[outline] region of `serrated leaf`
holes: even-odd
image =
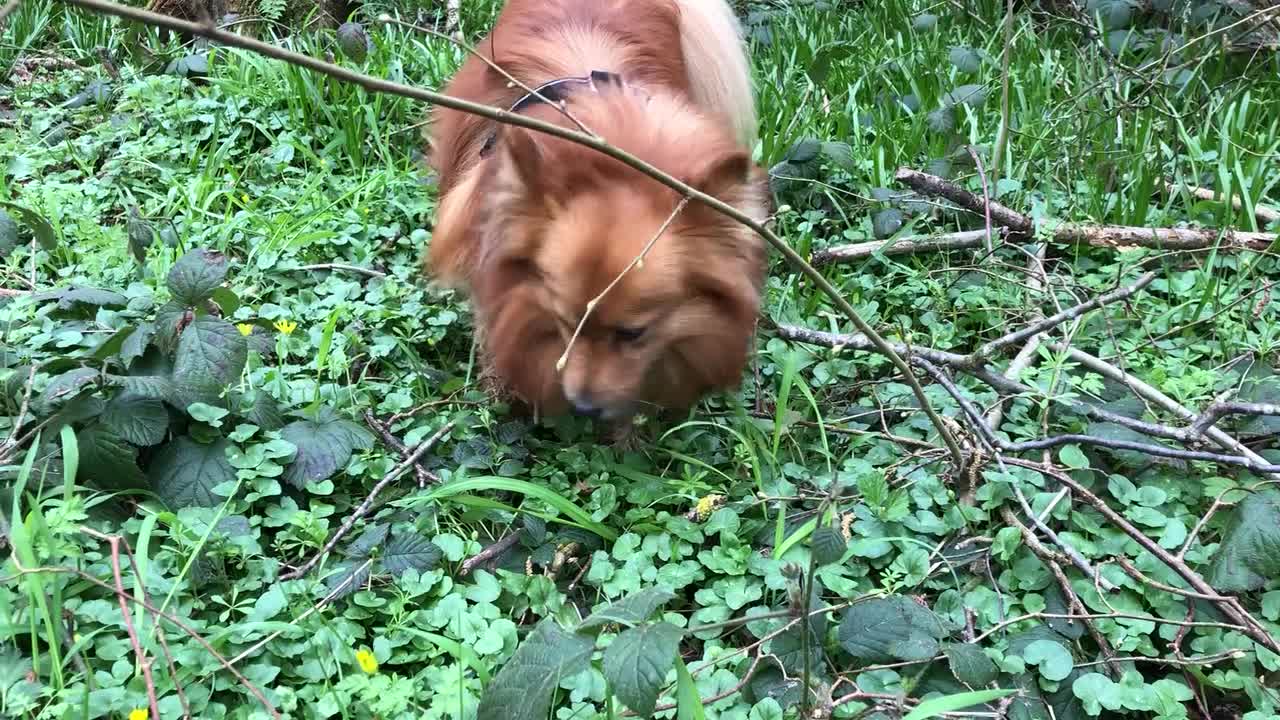
[[[617,636],[603,653],[603,671],[611,689],[624,704],[642,717],[649,717],[653,713],[659,693],[665,682],[666,675],[676,660],[683,631],[668,623],[660,622],[630,628]]]
[[[136,332],[136,328],[132,326],[127,326],[115,332],[95,348],[92,354],[93,359],[100,362],[105,361],[121,352],[126,341]]]
[[[371,562],[367,560],[359,560],[341,564],[332,574],[325,576],[324,583],[328,591],[325,595],[330,595],[334,598],[342,598],[360,590],[369,580],[372,573]]]
[[[245,366],[248,356],[247,342],[235,326],[222,319],[207,316],[196,319],[184,330],[179,340],[173,371],[173,380],[182,408],[199,401],[212,405],[217,404],[222,391],[239,377]]]
[[[796,625],[774,638],[770,644],[770,652],[788,673],[795,675],[803,674],[806,649],[803,625]],[[808,646],[809,664],[811,668],[820,668],[824,665],[823,637],[810,625]]]
[[[340,417],[330,408],[324,407],[317,415],[316,419],[297,420],[285,426],[281,431],[282,438],[297,446],[297,454],[284,473],[283,479],[294,487],[301,489],[309,482],[327,479],[347,464],[355,450],[372,447],[373,436],[363,427]]]
[[[856,169],[856,162],[852,146],[845,142],[829,141],[822,144],[822,155],[831,165],[841,170],[850,172]]]
[[[642,590],[613,603],[592,614],[578,625],[576,631],[581,632],[601,627],[608,624],[615,623],[627,626],[634,626],[646,621],[660,608],[676,596],[664,588],[655,587]]]
[[[265,430],[271,431],[279,429],[285,425],[286,418],[280,409],[276,400],[263,389],[257,389],[254,394],[252,405],[244,414],[245,419]]]
[[[0,209],[0,260],[6,257],[18,246],[18,229],[17,224],[6,210]]]
[[[228,259],[224,254],[204,249],[194,249],[182,256],[171,268],[166,280],[167,286],[176,301],[191,308],[211,298],[214,292],[224,281],[228,271]]]
[[[126,233],[129,250],[138,263],[144,263],[146,259],[146,251],[154,242],[156,235],[155,231],[150,222],[143,218],[136,207],[130,207],[129,216],[126,222]]]
[[[1055,632],[1071,640],[1079,639],[1085,631],[1083,622],[1062,617],[1045,618],[1046,624]],[[1054,615],[1065,615],[1070,614],[1070,609],[1057,586],[1050,586],[1045,592],[1045,612]]]
[[[841,646],[853,656],[865,662],[918,661],[933,658],[939,651],[939,640],[946,635],[945,627],[933,612],[905,596],[893,595],[856,604],[847,610],[838,630],[838,639]]]
[[[949,55],[949,60],[954,67],[964,73],[975,73],[981,70],[983,59],[980,53],[971,47],[960,46],[951,48]]]
[[[878,239],[885,239],[891,236],[903,226],[904,222],[904,216],[902,212],[895,208],[889,208],[878,211],[874,214],[872,220],[874,236]]]
[[[7,208],[12,215],[16,215],[25,226],[32,232],[35,239],[44,250],[50,252],[57,248],[57,238],[51,225],[44,217],[29,208],[9,202],[0,202],[0,208]]]
[[[984,104],[989,93],[985,86],[978,84],[967,84],[959,86],[944,96],[944,105],[949,108],[964,104],[976,108]]]
[[[207,507],[222,503],[225,498],[214,493],[214,488],[224,483],[236,481],[236,470],[229,462],[226,451],[232,446],[224,437],[208,444],[199,443],[187,436],[178,436],[164,446],[153,459],[148,473],[153,489],[172,510],[190,506]]]
[[[49,381],[39,398],[38,406],[43,414],[51,414],[61,404],[83,391],[87,385],[97,378],[98,372],[91,368],[75,368],[56,376]]]
[[[398,576],[411,568],[423,572],[436,568],[443,556],[441,549],[421,535],[401,532],[395,535],[385,548],[381,559],[383,569],[393,576]]]
[[[973,643],[948,644],[944,649],[950,668],[956,679],[971,686],[983,686],[993,681],[997,675],[997,669],[993,661],[983,653],[981,647]]]
[[[141,488],[146,486],[146,479],[136,462],[137,449],[120,436],[101,426],[92,426],[77,433],[76,437],[79,453],[79,474],[111,488]]]
[[[106,403],[98,420],[107,428],[132,444],[145,447],[160,443],[164,438],[169,425],[169,414],[161,400],[123,391]]]
[[[86,306],[91,308],[108,307],[124,307],[129,300],[123,295],[116,292],[99,288],[75,286],[63,288],[34,295],[33,299],[40,301],[56,300],[60,310],[72,310],[80,306]]]
[[[389,525],[385,523],[377,523],[367,528],[356,541],[352,542],[344,551],[347,556],[354,559],[362,559],[366,557],[377,547],[384,543],[389,533]]]
[[[928,13],[922,13],[913,19],[912,26],[916,31],[929,31],[934,29],[938,22],[939,18],[936,14]]]
[[[810,538],[810,547],[817,565],[828,565],[841,560],[847,548],[847,544],[842,534],[833,528],[829,527],[820,527],[815,530]]]
[[[148,375],[129,376],[119,375],[107,375],[105,379],[109,384],[120,387],[126,392],[146,398],[160,400],[172,399],[174,392],[173,385],[169,379],[164,377]]]
[[[594,647],[592,638],[562,630],[551,617],[540,622],[524,640],[494,679],[482,697],[477,713],[477,720],[544,720],[548,715],[552,695],[562,679],[575,675],[587,667]]]
[[[944,107],[929,112],[926,116],[926,123],[931,131],[939,133],[946,133],[951,131],[954,127],[955,119],[952,111],[950,107]]]
[[[817,85],[822,85],[829,75],[832,67],[841,57],[847,57],[850,51],[848,42],[835,41],[822,46],[814,53],[806,72],[811,81]]]
[[[1246,496],[1234,510],[1223,535],[1223,539],[1206,575],[1206,579],[1215,590],[1224,593],[1248,592],[1262,588],[1268,581],[1280,576],[1280,490],[1267,488]]]
[[[796,166],[802,166],[812,162],[818,157],[822,149],[822,142],[818,140],[810,138],[805,138],[798,141],[788,150],[783,159],[786,162]]]
[[[1066,647],[1056,641],[1048,640],[1037,640],[1027,645],[1021,654],[1026,663],[1037,666],[1042,676],[1050,681],[1060,681],[1069,676],[1074,668],[1074,661]]]
[[[348,22],[341,25],[336,32],[340,49],[345,56],[357,63],[363,63],[367,56],[368,52],[372,47],[371,40],[360,23],[354,22]]]

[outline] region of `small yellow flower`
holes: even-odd
[[[287,336],[292,334],[297,327],[297,322],[286,320],[279,320],[274,322],[274,327],[280,332]]]
[[[367,674],[373,674],[377,672],[378,668],[378,664],[376,658],[372,652],[366,649],[360,649],[355,653],[357,662],[362,670]]]
[[[709,518],[713,511],[719,507],[723,499],[721,495],[712,494],[699,499],[696,506],[696,511],[699,522],[704,521]]]
[[[147,708],[135,708],[128,714],[128,720],[148,720],[149,716],[149,712]]]
[[[250,197],[247,193],[243,193],[245,194],[242,194],[242,201],[247,205],[250,201]]]
[[[254,326],[250,323],[241,323],[236,326],[239,331],[243,336],[247,336],[251,335]]]

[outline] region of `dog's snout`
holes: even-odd
[[[578,415],[592,419],[599,419],[603,414],[603,408],[599,406],[583,400],[575,399],[572,403],[574,412]]]

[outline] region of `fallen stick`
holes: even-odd
[[[985,229],[929,236],[911,236],[893,240],[873,241],[848,245],[835,246],[814,252],[811,257],[811,263],[816,266],[850,261],[869,257],[878,253],[889,256],[983,247],[987,234]],[[993,233],[997,233],[1003,237],[1004,228],[993,228]]]
[[[1168,193],[1175,195],[1181,192],[1186,192],[1198,199],[1217,202],[1222,202],[1223,198],[1217,193],[1209,189],[1191,185],[1166,182],[1164,187]],[[1254,205],[1253,212],[1255,217],[1259,224],[1265,227],[1274,222],[1280,222],[1280,211],[1263,205]],[[1239,196],[1230,197],[1230,205],[1236,210],[1244,210],[1244,204]]]

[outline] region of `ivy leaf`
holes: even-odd
[[[176,301],[190,307],[196,306],[212,297],[213,293],[224,281],[228,271],[228,260],[224,254],[204,249],[194,249],[182,256],[171,268],[166,280],[167,286]]]
[[[641,590],[607,606],[591,615],[579,624],[575,631],[581,632],[602,627],[608,624],[615,623],[631,627],[646,621],[650,617],[661,607],[676,596],[664,588],[655,587]]]
[[[481,699],[476,720],[544,720],[548,715],[552,694],[562,679],[575,675],[586,668],[594,647],[592,638],[562,630],[552,618],[546,618],[527,636],[494,679]]]
[[[997,669],[993,661],[983,653],[981,648],[975,643],[956,643],[947,645],[944,651],[947,657],[950,668],[957,679],[971,686],[984,686],[993,681],[997,676]]]
[[[666,622],[632,627],[617,636],[603,653],[603,672],[611,688],[627,707],[643,717],[651,716],[667,674],[674,664],[683,634],[681,630]]]
[[[182,408],[199,401],[212,405],[217,403],[223,389],[239,377],[245,366],[248,356],[247,342],[234,325],[222,319],[207,316],[196,319],[184,330],[179,341],[174,366],[173,375]]]
[[[905,596],[893,595],[856,604],[847,610],[838,630],[838,641],[843,648],[855,657],[865,662],[918,661],[930,659],[938,653],[940,639],[946,635],[945,627],[933,612]]]
[[[1270,579],[1280,576],[1280,490],[1267,489],[1247,495],[1235,510],[1223,535],[1223,540],[1205,578],[1215,589],[1224,593],[1247,592],[1259,589]]]
[[[819,527],[812,533],[810,540],[810,546],[816,562],[820,565],[830,565],[841,560],[847,548],[847,544],[840,532],[830,527]]]
[[[372,446],[373,436],[361,426],[338,416],[331,408],[326,407],[321,409],[314,420],[308,419],[297,420],[285,426],[281,431],[282,438],[295,445],[297,449],[295,457],[284,473],[283,479],[294,487],[301,489],[309,482],[327,479],[347,464],[356,449],[366,449]]]
[[[140,446],[149,446],[158,444],[163,440],[169,425],[169,417],[168,412],[160,400],[124,391],[106,403],[99,420],[104,426],[132,444]]]
[[[178,436],[163,447],[152,461],[149,473],[153,489],[169,507],[175,509],[194,506],[205,507],[214,506],[225,500],[213,490],[221,484],[236,481],[236,471],[227,458],[226,450],[232,446],[224,437],[208,444],[199,443],[187,436]]]
[[[1074,662],[1068,650],[1060,643],[1050,640],[1037,640],[1027,645],[1022,652],[1022,656],[1026,663],[1038,666],[1041,675],[1045,678],[1052,681],[1060,681],[1069,676],[1074,668]]]
[[[95,425],[80,431],[76,436],[79,453],[79,466],[81,475],[113,488],[146,488],[146,479],[136,462],[137,449],[120,436],[106,427]]]
[[[398,577],[411,568],[423,572],[436,568],[443,556],[441,549],[420,535],[409,533],[397,533],[384,550],[382,557],[382,567],[390,574]]]

